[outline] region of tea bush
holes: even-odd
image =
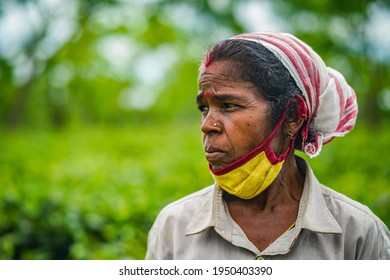
[[[34,131],[26,129],[12,132],[0,130],[0,259],[143,259],[145,254],[147,234],[159,210],[168,203],[212,183],[202,151],[200,131],[197,123],[177,123],[162,125],[142,124],[125,127],[89,127],[59,131]],[[383,128],[375,132],[363,127],[358,127],[343,139],[336,139],[330,144],[325,146],[321,155],[309,161],[321,182],[367,205],[389,226],[390,222],[390,192],[388,185],[390,175],[389,158],[390,144],[389,129]]]

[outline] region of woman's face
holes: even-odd
[[[201,128],[203,135],[203,142],[206,158],[213,169],[218,170],[239,159],[261,144],[271,132],[269,117],[267,115],[269,112],[269,103],[259,97],[254,86],[249,82],[243,82],[233,78],[231,69],[235,65],[226,61],[218,61],[211,64],[209,67],[201,69],[199,76],[199,91],[197,97],[197,104],[202,114]]]

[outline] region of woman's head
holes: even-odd
[[[291,75],[281,62],[273,53],[260,44],[246,40],[239,40],[229,39],[219,43],[209,50],[201,67],[208,67],[212,64],[221,61],[229,62],[231,66],[229,70],[229,75],[236,80],[253,85],[259,98],[266,101],[269,105],[269,112],[268,116],[271,127],[274,127],[282,116],[285,110],[288,110],[288,114],[285,120],[294,119],[299,115],[299,111],[298,100],[294,98],[297,94],[301,95],[301,92]],[[300,142],[298,138],[296,148],[301,149]]]
[[[325,65],[321,58],[305,43],[290,34],[273,32],[258,32],[238,35],[215,45],[206,55],[200,70],[206,69],[218,61],[228,61],[231,65],[229,73],[234,79],[253,84],[259,96],[270,104],[270,122],[274,125],[288,107],[288,114],[287,121],[299,117],[307,118],[297,138],[296,148],[302,149],[311,157],[317,156],[321,150],[323,144],[330,142],[336,136],[343,136],[353,128],[357,117],[357,106],[355,93],[339,72]]]

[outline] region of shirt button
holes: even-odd
[[[260,256],[256,256],[256,258],[254,259],[259,260],[264,260],[264,257]]]

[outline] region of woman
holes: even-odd
[[[199,72],[197,103],[202,115],[203,146],[215,184],[181,199],[165,207],[158,216],[149,234],[147,259],[390,259],[390,234],[385,225],[366,207],[319,183],[309,165],[301,158],[294,155],[294,149],[302,150],[311,157],[319,155],[322,147],[336,136],[343,136],[354,127],[357,114],[357,105],[354,91],[348,85],[341,74],[325,65],[321,59],[309,46],[290,34],[265,32],[238,35],[214,46],[206,55]]]

